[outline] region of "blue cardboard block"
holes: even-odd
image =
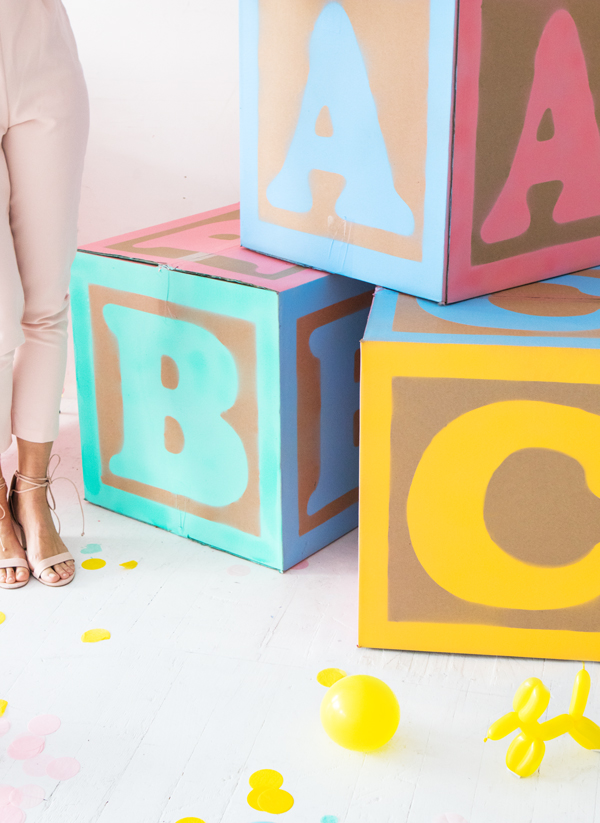
[[[239,213],[234,206],[89,245],[79,251],[73,268],[72,297],[86,500],[282,571],[292,566],[357,525],[358,477],[358,350],[371,302],[372,288],[369,284],[294,266],[244,250],[239,245]]]
[[[241,0],[241,48],[242,244],[259,252],[376,283],[380,286],[442,303],[455,302],[588,268],[600,263],[600,66],[596,58],[600,41],[600,23],[596,0],[395,0]]]
[[[436,300],[442,299],[444,285],[455,36],[455,4],[446,0],[413,0],[399,3],[388,0],[324,2],[309,0],[241,0],[241,28],[242,244],[258,251],[361,279],[373,277],[378,284]]]

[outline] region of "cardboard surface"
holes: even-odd
[[[245,246],[291,260],[303,260],[319,268],[408,290],[436,300],[442,296],[446,228],[454,37],[454,6],[440,0],[409,0],[403,3],[376,0],[367,7],[356,0],[304,0],[300,4],[291,0],[244,0],[241,5],[242,177],[242,241]]]
[[[587,267],[600,262],[600,137],[599,126],[600,64],[597,45],[600,39],[600,13],[595,1],[546,0],[534,3],[516,0],[468,0],[461,2],[459,24],[450,249],[447,298],[450,302]]]
[[[594,0],[465,0],[461,3],[438,0],[375,0],[366,5],[355,0],[244,0],[241,5],[242,111],[242,243],[250,248],[439,302],[451,303],[583,269],[600,264],[600,12]]]
[[[302,290],[286,292],[280,299],[281,359],[282,490],[284,543],[299,561],[305,555],[306,547],[315,541],[326,545],[338,535],[356,527],[358,516],[358,500],[359,348],[373,295],[358,281],[334,276],[307,284]]]
[[[574,659],[600,659],[600,588],[597,575],[600,568],[600,469],[594,447],[600,434],[600,355],[597,340],[581,338],[572,330],[568,347],[529,329],[529,337],[502,336],[502,329],[483,328],[483,334],[467,336],[463,328],[471,307],[473,326],[482,321],[481,298],[466,302],[453,346],[446,343],[451,322],[435,317],[431,333],[423,332],[431,318],[416,299],[393,295],[390,304],[402,301],[396,317],[387,315],[399,327],[419,328],[427,343],[407,339],[384,340],[367,332],[362,348],[361,429],[360,646]],[[521,288],[495,297],[496,301],[523,319],[565,320],[566,301],[580,323],[593,315],[585,294],[575,300],[562,281],[558,292],[542,290],[544,305],[525,315],[523,303],[541,298],[524,297]],[[389,293],[377,291],[369,324],[378,322],[378,312]],[[458,307],[444,306],[442,315]]]
[[[262,255],[240,246],[239,203],[201,214],[192,216],[83,246],[82,251],[164,265],[180,271],[255,285],[279,292],[324,276],[324,272],[319,272]]]
[[[231,212],[223,211],[136,233],[114,242],[95,244],[77,255],[71,283],[86,499],[103,506],[282,571],[290,567],[358,525],[358,386],[357,353],[371,303],[372,287],[364,282],[302,269],[280,291],[157,265],[157,257],[180,261],[179,255],[195,246],[226,253],[215,246],[230,242]],[[153,265],[107,256],[106,251],[138,256],[140,247],[152,256]],[[287,266],[280,261],[260,258],[274,269]]]
[[[489,343],[500,342],[504,345],[539,345],[540,337],[547,346],[597,348],[600,344],[600,268],[583,271],[446,306],[385,290],[378,290],[365,337],[370,340],[388,340],[458,344],[463,343]]]

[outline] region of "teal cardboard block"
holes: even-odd
[[[600,263],[600,17],[596,0],[259,0],[241,0],[241,45],[242,245],[270,255],[373,282],[384,287],[442,303],[451,303],[588,268]]]
[[[73,268],[72,300],[86,500],[283,572],[357,525],[358,459],[359,347],[371,302],[372,287],[366,283],[295,266],[239,247],[239,210],[233,206],[89,245],[79,251]]]

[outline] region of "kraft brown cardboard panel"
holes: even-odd
[[[450,594],[433,581],[420,564],[411,545],[406,516],[406,503],[414,474],[424,452],[434,436],[453,420],[473,409],[506,400],[537,400],[571,406],[600,415],[600,387],[580,384],[535,383],[470,379],[393,377],[393,409],[391,439],[391,471],[389,545],[389,621],[470,624],[537,629],[552,629],[594,632],[600,630],[600,597],[584,605],[567,609],[532,611],[496,608],[468,602]],[[581,467],[565,455],[547,449],[525,449],[515,453],[498,468],[488,487],[485,505],[486,524],[492,537],[503,550],[521,560],[547,566],[568,564],[587,553],[600,539],[599,503],[586,486]],[[536,526],[548,537],[555,532],[548,545],[540,538],[526,545]],[[556,509],[557,500],[565,501]],[[540,468],[547,477],[539,477]]]

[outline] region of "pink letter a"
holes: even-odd
[[[545,27],[536,53],[534,78],[523,129],[509,176],[497,200],[482,227],[481,236],[485,243],[495,243],[521,235],[529,228],[531,217],[527,203],[527,192],[533,184],[559,180],[563,182],[563,188],[554,209],[553,218],[559,224],[600,215],[600,139],[585,61],[575,22],[565,9],[555,12]],[[544,141],[537,140],[537,131],[546,109],[551,109],[554,123],[554,136]]]

